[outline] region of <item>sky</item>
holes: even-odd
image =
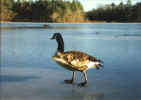
[[[125,3],[129,0],[79,0],[82,4],[84,8],[84,11],[88,11],[103,5],[108,4],[109,4],[113,3],[118,4],[122,1],[124,3]],[[141,2],[141,0],[131,0],[132,4],[134,4],[138,2]]]

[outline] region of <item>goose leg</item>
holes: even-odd
[[[72,79],[70,80],[64,80],[64,82],[69,84],[73,84],[75,79],[76,74],[74,70],[73,72]]]
[[[86,71],[83,71],[83,75],[84,75],[85,82],[83,82],[79,84],[78,85],[82,87],[83,87],[84,85],[85,87],[88,82]]]

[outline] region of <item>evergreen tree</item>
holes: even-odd
[[[34,21],[53,22],[84,22],[86,18],[87,19],[94,21],[94,20],[112,22],[110,21],[123,22],[135,22],[133,21],[141,22],[141,12],[140,14],[141,8],[141,2],[136,3],[138,4],[132,5],[132,4],[131,0],[128,0],[126,4],[122,4],[124,3],[122,1],[119,5],[115,5],[113,2],[112,4],[103,6],[96,9],[94,9],[84,14],[83,7],[79,1],[77,0],[71,0],[73,1],[65,0],[35,0],[37,1],[29,0],[1,0],[0,4],[1,6],[0,15],[1,20],[6,21],[12,21],[10,20],[17,21]]]
[[[12,9],[14,2],[14,0],[1,0],[0,5],[1,5],[0,16],[0,20],[3,21],[12,20],[12,18],[17,14],[13,12]]]

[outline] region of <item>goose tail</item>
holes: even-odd
[[[104,62],[102,60],[98,60],[96,65],[96,69],[104,68]]]

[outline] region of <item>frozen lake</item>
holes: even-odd
[[[0,66],[1,70],[0,75],[0,99],[3,100],[114,100],[141,100],[141,41],[141,24],[62,24],[40,23],[1,23],[1,51]],[[74,86],[67,84],[63,82],[64,79],[68,79],[72,77],[72,72],[62,68],[53,61],[51,57],[53,56],[56,51],[57,47],[57,42],[49,39],[55,32],[61,32],[64,39],[65,45],[65,51],[72,50],[79,50],[87,53],[100,59],[104,61],[104,69],[99,70],[93,69],[87,71],[88,79],[88,83],[87,87],[81,88],[76,85],[82,81],[83,75],[78,71],[77,76]],[[50,27],[44,27],[45,24],[49,24]]]

